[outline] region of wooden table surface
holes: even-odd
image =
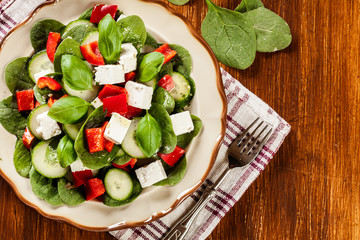
[[[245,71],[224,67],[244,85],[270,105],[291,124],[292,130],[279,151],[266,169],[235,206],[223,219],[208,239],[360,239],[360,167],[359,163],[360,121],[360,111],[358,105],[360,101],[360,19],[360,2],[356,0],[341,0],[337,1],[319,0],[308,1],[304,0],[264,0],[265,6],[283,17],[289,24],[292,31],[293,41],[290,47],[284,51],[271,54],[257,54],[255,63]],[[65,224],[46,219],[20,201],[4,180],[0,178],[0,239],[114,239],[107,233],[95,233],[80,230]],[[182,6],[170,5],[188,18],[200,33],[201,20],[205,17],[207,9],[203,0],[191,0],[189,4]],[[240,0],[217,0],[213,1],[222,7],[234,9]]]

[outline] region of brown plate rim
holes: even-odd
[[[109,227],[90,227],[79,224],[65,217],[60,217],[55,215],[47,214],[37,206],[24,198],[18,191],[14,183],[6,176],[4,172],[0,169],[0,176],[4,178],[11,187],[19,199],[27,205],[33,208],[43,216],[50,219],[67,223],[83,230],[100,232],[111,231],[140,226],[156,220],[172,212],[176,207],[199,187],[205,180],[211,169],[214,164],[217,155],[222,141],[225,135],[227,106],[225,93],[221,77],[220,68],[219,64],[214,54],[209,46],[206,42],[197,32],[188,19],[186,19],[183,15],[169,7],[167,4],[158,0],[140,0],[144,2],[154,3],[160,5],[170,12],[171,14],[176,16],[184,22],[192,34],[204,47],[210,55],[216,68],[217,82],[217,86],[223,105],[223,109],[221,121],[221,133],[216,144],[213,149],[211,161],[207,170],[199,183],[193,187],[184,191],[177,199],[168,210],[159,213],[155,213],[146,220],[138,222],[121,222]],[[55,4],[62,0],[50,0],[41,4],[37,7],[21,22],[14,27],[3,39],[0,44],[0,52],[2,49],[4,44],[8,39],[12,33],[25,24],[41,9],[46,6]]]

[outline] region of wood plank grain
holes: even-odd
[[[244,71],[222,66],[244,85],[270,105],[292,125],[292,131],[277,154],[265,170],[234,207],[223,219],[208,239],[360,239],[360,187],[359,145],[360,139],[360,49],[360,2],[356,0],[329,1],[325,0],[304,1],[298,0],[263,0],[265,6],[280,15],[289,23],[293,36],[293,42],[289,48],[280,52],[268,54],[257,54],[254,64],[248,69]],[[46,219],[20,201],[4,180],[0,178],[0,239],[113,239],[109,234],[83,231],[69,225]],[[191,0],[188,4],[181,6],[169,5],[187,17],[199,33],[202,20],[208,11],[203,0]],[[219,6],[234,9],[240,0],[214,0]]]

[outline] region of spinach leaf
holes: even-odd
[[[159,73],[164,62],[164,55],[161,53],[157,52],[153,52],[145,55],[142,60],[139,66],[138,77],[138,79],[142,82],[147,82],[151,80]]]
[[[156,186],[161,186],[168,185],[172,186],[178,184],[183,178],[186,172],[187,166],[187,161],[185,155],[176,163],[176,165],[172,168],[168,169],[166,172],[168,177],[165,179],[159,182],[154,184]]]
[[[118,165],[123,165],[129,162],[132,158],[132,157],[126,154],[124,154],[124,155],[120,157],[116,157],[112,162]]]
[[[45,156],[48,161],[55,163],[59,163],[59,160],[57,154],[57,147],[59,143],[59,138],[53,138],[48,145],[46,151]]]
[[[169,0],[169,2],[175,5],[183,5],[189,2],[191,0]]]
[[[108,206],[112,207],[116,207],[124,205],[129,203],[133,201],[139,196],[143,189],[142,188],[139,182],[135,176],[131,175],[131,176],[133,183],[133,190],[131,196],[127,199],[122,201],[118,201],[113,199],[106,193],[105,192],[103,203]]]
[[[30,183],[33,191],[35,195],[53,205],[62,205],[63,203],[59,195],[57,187],[57,179],[50,179],[43,176],[36,171],[34,167],[32,167],[29,174],[30,178]]]
[[[97,31],[97,28],[91,25],[81,24],[83,25],[79,25],[72,28],[63,35],[62,38],[64,39],[68,37],[70,37],[76,41],[81,44],[83,40],[87,35],[89,33],[93,31]]]
[[[262,4],[261,0],[242,0],[240,4],[235,8],[235,11],[242,13],[256,9],[262,7],[264,7],[263,2]]]
[[[22,141],[18,139],[16,142],[14,154],[13,158],[14,164],[16,170],[19,174],[20,176],[28,178],[29,177],[29,173],[32,166],[31,161],[31,156],[30,152],[24,145]]]
[[[62,55],[69,54],[76,56],[82,59],[83,59],[83,57],[80,48],[80,44],[76,41],[74,39],[66,38],[68,39],[64,39],[59,45],[56,50],[54,58],[54,70],[57,72],[61,73],[62,69],[61,68]]]
[[[56,32],[61,33],[61,31],[66,27],[62,23],[52,19],[45,19],[39,21],[35,23],[31,29],[30,34],[31,43],[36,53],[37,52],[47,48],[46,47],[48,36],[50,32]]]
[[[123,38],[122,31],[121,33],[121,28],[110,15],[111,14],[108,14],[100,21],[98,26],[99,32],[99,42],[98,40],[99,49],[107,64],[111,64],[116,63],[119,59],[121,51],[121,45]]]
[[[76,90],[85,90],[92,89],[92,82],[93,78],[92,71],[86,63],[85,63],[79,58],[75,56],[71,55],[63,55],[61,59],[61,67],[63,74],[63,80],[71,89]]]
[[[159,73],[158,74],[158,79],[160,79],[166,75],[168,75],[172,76],[173,72],[173,65],[171,61],[167,63],[162,66]]]
[[[187,78],[189,79],[192,68],[192,61],[191,56],[188,50],[183,47],[179,45],[173,44],[169,44],[170,47],[177,52],[176,56],[174,57],[172,61],[174,66],[174,70],[182,74]]]
[[[74,148],[74,144],[70,137],[67,135],[65,135],[60,141],[57,147],[57,154],[61,167],[65,168],[71,164],[76,160],[77,156]]]
[[[82,19],[86,20],[90,20],[93,8],[94,7],[90,7],[81,14],[78,19],[80,20]]]
[[[87,149],[87,143],[86,138],[84,134],[85,129],[90,128],[100,127],[105,120],[105,114],[103,110],[102,106],[93,111],[84,123],[79,132],[75,141],[74,147],[76,152],[78,156],[86,167],[93,169],[99,169],[106,166],[110,164],[110,162],[114,159],[116,155],[119,150],[119,146],[115,145],[110,153],[106,150],[98,152],[93,153],[89,153]]]
[[[275,13],[263,7],[260,7],[256,9],[245,13],[244,16],[251,22],[253,27],[255,30],[257,38],[257,51],[262,52],[273,52],[284,49],[289,46],[292,40],[291,32],[289,27],[285,20],[283,19]]]
[[[29,75],[28,68],[29,57],[21,57],[23,58],[18,58],[14,60],[8,64],[7,65],[5,69],[5,81],[7,86],[10,91],[14,94],[16,90],[26,90],[31,88],[34,86],[34,82],[32,80]]]
[[[147,31],[147,36],[146,38],[145,45],[150,46],[156,48],[158,48],[159,44],[158,43],[152,35],[148,32]]]
[[[0,122],[6,130],[10,133],[16,135],[20,140],[22,137],[25,129],[27,125],[27,120],[18,110],[16,97],[14,96],[10,96],[0,102]]]
[[[170,95],[170,93],[163,88],[162,87],[158,87],[154,92],[152,100],[152,102],[160,104],[164,107],[169,114],[172,113],[175,107],[175,102],[174,98]]]
[[[184,149],[190,144],[193,139],[193,138],[197,136],[201,130],[202,126],[202,122],[201,119],[196,116],[192,115],[191,114],[191,118],[192,120],[194,125],[194,129],[192,132],[183,134],[178,136],[177,137],[177,146],[178,146]]]
[[[58,189],[59,195],[61,199],[63,202],[64,203],[71,206],[75,206],[85,202],[85,199],[84,194],[81,190],[80,188],[73,188],[70,182],[67,182],[65,178],[60,178],[62,179],[58,179]]]
[[[56,121],[62,123],[76,123],[82,120],[82,117],[86,115],[87,114],[90,103],[89,103],[79,97],[69,96],[68,97],[62,98],[55,102],[50,109],[47,115]]]
[[[161,105],[156,103],[152,103],[150,110],[149,108],[149,113],[153,116],[159,125],[161,129],[161,137],[162,135],[161,143],[162,141],[161,146],[159,152],[167,154],[173,152],[177,144],[177,138],[173,130],[172,123],[171,119],[166,109]]]
[[[39,88],[35,85],[33,89],[34,90],[34,94],[35,98],[41,105],[43,104],[47,104],[47,101],[49,97],[49,94],[52,94],[52,90],[48,89],[50,88],[45,88],[41,89]]]
[[[117,23],[120,27],[123,34],[124,38],[123,42],[127,43],[131,43],[139,50],[143,47],[145,43],[147,38],[147,34],[146,30],[145,25],[141,18],[135,15],[133,15],[120,19]]]
[[[149,157],[156,153],[159,149],[161,145],[162,135],[162,131],[159,125],[155,119],[147,112],[145,116],[140,120],[136,133],[136,141],[138,144],[142,152],[148,157]]]
[[[219,61],[228,66],[241,69],[246,69],[252,64],[255,58],[256,50],[256,37],[255,32],[248,20],[241,13],[216,6],[211,0],[206,0],[208,7],[208,12],[202,24],[201,28],[202,36],[208,43],[214,52]]]

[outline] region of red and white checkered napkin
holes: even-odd
[[[110,232],[118,239],[159,239],[166,233],[177,219],[178,219],[194,205],[206,187],[213,184],[228,165],[227,159],[225,159],[225,154],[229,145],[239,133],[258,117],[259,117],[275,129],[272,135],[267,142],[256,159],[249,166],[238,169],[234,169],[220,187],[216,195],[200,213],[186,237],[186,239],[204,239],[209,236],[212,231],[234,204],[238,201],[245,191],[264,169],[281,145],[290,130],[290,125],[275,112],[264,102],[243,86],[227,72],[221,68],[222,78],[228,103],[227,124],[226,133],[214,166],[208,177],[202,186],[171,213],[160,219],[141,227]]]
[[[240,198],[245,191],[264,169],[281,145],[284,139],[290,131],[290,125],[285,121],[265,103],[243,86],[225,71],[221,69],[222,77],[228,104],[227,124],[226,135],[222,144],[214,166],[208,177],[202,186],[171,213],[164,217],[158,220],[141,227],[110,232],[118,239],[158,239],[164,235],[178,218],[192,206],[194,205],[205,188],[213,183],[227,166],[227,161],[225,158],[225,153],[229,145],[238,133],[245,128],[258,116],[272,126],[275,130],[270,138],[254,162],[246,168],[239,169],[235,169],[221,186],[216,196],[202,211],[195,221],[192,228],[187,235],[186,239],[205,239],[217,225],[221,219]],[[0,41],[15,26],[20,22],[23,21],[34,8],[45,1],[41,0],[2,0],[0,3]]]

